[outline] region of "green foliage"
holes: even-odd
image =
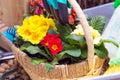
[[[61,35],[63,37],[69,35],[72,31],[71,27],[67,25],[68,26],[64,26],[57,22],[56,21],[57,30]]]
[[[48,33],[54,34],[58,34],[58,32],[52,29],[50,29],[49,28]]]
[[[71,50],[67,50],[62,52],[65,53],[71,56],[75,57],[79,57],[81,54],[81,50],[79,49],[75,49]]]
[[[50,64],[51,63],[46,63],[45,66],[46,71],[49,72],[54,68],[54,65]]]
[[[80,46],[80,47],[84,47],[86,43],[84,36],[80,36],[73,34],[71,34],[65,37],[67,42],[70,44],[75,45],[76,44]]]
[[[46,59],[51,60],[50,56],[46,54],[44,50],[41,49],[37,46],[29,45],[25,46],[27,45],[25,44],[19,48],[21,49],[28,52],[29,54],[33,55],[38,54],[44,56]]]
[[[87,57],[87,49],[82,49],[81,52],[80,59],[86,59]]]
[[[30,46],[25,49],[31,54],[35,54],[40,52],[40,50],[38,46]]]
[[[53,68],[54,70],[55,65],[59,63],[55,60],[53,60],[53,61],[49,63],[45,63],[45,68],[47,72],[50,72]]]
[[[20,36],[16,36],[14,40],[15,40],[14,43],[16,46],[21,47],[19,46],[23,45],[24,42]]]
[[[80,36],[73,34],[70,33],[74,30],[68,25],[64,25],[64,26],[57,22],[56,21],[57,31],[53,30],[55,29],[50,29],[49,28],[48,33],[53,34],[60,34],[60,39],[62,40],[61,44],[62,43],[63,50],[60,52],[59,52],[56,54],[55,55],[50,53],[50,45],[48,46],[44,46],[41,44],[33,44],[27,41],[23,41],[21,37],[19,36],[17,36],[15,40],[15,44],[21,49],[19,50],[25,51],[27,54],[32,55],[32,59],[31,62],[33,65],[43,63],[45,63],[45,68],[47,72],[49,72],[54,68],[56,64],[61,64],[61,62],[62,60],[64,64],[65,63],[68,62],[72,63],[80,61],[87,58],[87,46],[86,41],[84,36]],[[102,16],[97,16],[90,19],[89,17],[89,22],[90,26],[91,26],[95,29],[96,29],[102,34],[103,29],[106,21],[104,17]],[[95,54],[99,56],[100,58],[104,58],[107,57],[108,53],[104,45],[104,42],[108,42],[104,40],[105,41],[99,41],[101,42],[97,45],[93,45],[95,46]],[[65,62],[64,61],[65,60],[67,59],[67,61]],[[50,44],[49,42],[48,44]]]
[[[107,57],[108,53],[107,49],[105,48],[104,43],[110,43],[117,47],[119,47],[119,45],[116,41],[105,39],[101,39],[99,43],[100,44],[95,45],[95,50],[96,56],[97,54],[100,58],[104,58]]]
[[[103,43],[99,46],[96,46],[95,48],[95,52],[98,57],[102,58],[106,58],[108,56],[108,52]]]
[[[81,50],[79,49],[70,49],[72,50],[67,50],[63,51],[56,55],[56,59],[59,60],[61,60],[65,58],[70,56],[75,57],[80,57],[81,53]]]
[[[103,43],[110,43],[117,47],[119,47],[119,43],[115,42],[117,41],[105,39],[101,39],[99,44],[98,45],[102,44]]]
[[[98,30],[100,34],[102,34],[104,27],[104,26],[106,22],[106,18],[103,16],[96,16],[90,19],[92,20],[89,21],[89,25],[93,27],[94,29]]]
[[[42,63],[45,63],[46,61],[46,59],[38,58],[32,58],[31,63],[34,65]]]
[[[20,50],[22,50],[22,51],[26,50],[27,46],[28,47],[32,45],[29,43],[24,43],[24,44],[20,46]]]
[[[63,51],[72,49],[76,49],[80,47],[76,45],[72,45],[65,43],[63,43],[64,48]]]

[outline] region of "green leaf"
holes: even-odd
[[[56,57],[58,60],[58,61],[68,57],[68,55],[74,57],[79,57],[81,54],[81,50],[79,49],[73,49],[69,50],[66,50],[62,52],[60,52],[60,53],[56,55]]]
[[[71,34],[67,36],[66,37],[67,42],[69,42],[69,44],[77,44],[81,47],[84,47],[86,43],[85,40],[84,36],[80,36],[73,34]]]
[[[58,54],[57,53],[56,57],[58,61],[59,61],[68,57],[68,55],[66,53],[62,52]]]
[[[40,50],[38,46],[30,46],[25,49],[31,54],[35,54],[40,52]]]
[[[31,54],[35,54],[39,53],[39,54],[44,56],[48,59],[51,60],[51,59],[48,54],[47,54],[37,46],[30,46],[25,49]]]
[[[58,64],[58,62],[56,58],[50,63],[54,65]]]
[[[119,43],[114,40],[109,40],[111,39],[107,40],[109,39],[101,39],[99,44],[97,46],[101,45],[103,43],[110,43],[117,47],[119,47]]]
[[[25,42],[27,43],[24,43],[21,47],[20,45],[20,50],[23,50],[21,51],[25,50],[27,50],[25,49],[31,45],[32,44]]]
[[[47,72],[50,72],[54,67],[54,65],[49,63],[45,63],[45,68]]]
[[[18,46],[20,46],[24,44],[24,43],[21,37],[17,35],[15,38],[14,44]]]
[[[57,27],[57,31],[62,35],[60,36],[65,36],[69,35],[72,31],[71,27],[69,26],[64,26],[57,22],[56,23]]]
[[[95,47],[95,52],[98,57],[102,58],[106,58],[108,56],[108,52],[104,45],[105,44],[101,44],[100,46]]]
[[[22,50],[22,51],[26,49],[26,47],[22,46],[21,45],[20,50]]]
[[[75,57],[79,57],[81,54],[81,50],[79,49],[76,49],[72,50],[67,50],[63,52],[71,56]]]
[[[54,34],[58,34],[58,32],[57,31],[53,29],[49,29],[48,32],[49,33]]]
[[[69,62],[74,63],[75,63],[79,61],[81,59],[77,57],[78,58],[74,57],[70,57],[71,61]]]
[[[49,55],[51,58],[52,60],[53,56],[50,52],[49,50],[45,45],[44,48],[48,56]]]
[[[80,58],[82,59],[86,59],[87,57],[87,49],[82,49],[81,52]]]
[[[93,27],[94,29],[98,30],[100,34],[102,34],[104,27],[104,26],[106,22],[106,18],[103,16],[97,16],[93,17],[89,22],[89,25]]]
[[[53,68],[54,70],[55,65],[58,64],[58,61],[54,60],[50,63],[45,63],[45,68],[47,72],[50,72]]]
[[[36,58],[32,58],[31,63],[34,65],[46,62],[46,59]]]
[[[63,42],[64,50],[63,48],[64,52],[66,50],[79,48],[79,46],[75,45],[71,45],[64,43]]]
[[[85,16],[88,22],[89,20],[90,22],[91,18],[88,14],[85,14]]]

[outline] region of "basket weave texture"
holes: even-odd
[[[77,79],[81,79],[81,77],[87,77],[98,76],[100,73],[102,68],[103,62],[104,64],[104,59],[100,59],[99,57],[95,56],[94,55],[95,61],[96,62],[94,68],[95,73],[88,75],[86,74],[88,74],[90,70],[89,68],[88,61],[86,60],[79,63],[69,65],[65,64],[67,65],[56,65],[54,69],[50,72],[48,72],[50,73],[46,72],[44,65],[44,62],[43,64],[35,65],[31,64],[31,58],[29,57],[23,52],[16,47],[14,46],[12,46],[13,54],[14,52],[15,57],[25,70],[28,73],[32,80],[62,80],[73,79],[71,80]]]
[[[37,65],[32,65],[31,62],[31,58],[26,55],[28,54],[26,54],[20,50],[16,46],[12,45],[10,45],[15,56],[15,57],[17,60],[25,70],[31,78],[33,80],[64,80],[71,79],[75,80],[73,79],[78,79],[80,80],[82,76],[83,77],[92,76],[96,76],[100,74],[102,66],[104,62],[104,59],[100,59],[100,58],[94,55],[94,48],[93,41],[89,27],[88,23],[85,16],[80,7],[76,1],[77,0],[68,0],[69,2],[73,7],[79,19],[84,31],[87,44],[88,48],[88,58],[86,60],[79,63],[68,65],[67,64],[63,65],[56,65],[54,69],[50,72],[46,72],[44,65],[44,63]],[[6,41],[6,43],[10,44],[10,41]]]

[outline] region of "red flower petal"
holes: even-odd
[[[39,1],[40,0],[35,0],[35,3],[38,3]]]
[[[41,41],[41,43],[43,46],[47,46],[50,50],[52,55],[56,55],[58,52],[62,51],[63,48],[61,39],[59,37],[60,35],[51,34],[47,34],[45,38],[43,38],[45,39]]]
[[[59,43],[62,41],[59,39],[59,35],[51,34],[47,34],[44,39],[44,40],[41,41],[41,44],[44,46],[47,46],[51,43],[55,41],[53,40],[57,40],[58,44]],[[46,45],[46,44],[47,44],[48,45]]]
[[[33,6],[34,6],[34,2],[30,2],[30,5]]]
[[[52,55],[54,55],[59,54],[57,53],[63,50],[63,48],[62,44],[54,43],[55,44],[50,44],[49,47],[50,50]]]
[[[72,15],[68,15],[70,16],[67,18],[69,18],[69,22],[73,24],[74,24],[74,20],[75,21]]]

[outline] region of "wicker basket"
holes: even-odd
[[[96,76],[100,74],[102,66],[104,62],[104,59],[100,59],[100,58],[94,55],[94,47],[92,37],[90,31],[89,26],[84,14],[79,6],[76,1],[77,0],[68,0],[73,7],[76,12],[77,15],[80,21],[84,31],[86,40],[87,41],[88,51],[88,58],[86,60],[79,63],[69,65],[65,64],[67,65],[56,65],[54,69],[51,72],[47,73],[44,66],[44,63],[37,65],[32,65],[31,62],[31,58],[28,56],[18,48],[12,44],[13,45],[9,45],[12,46],[12,50],[15,56],[15,57],[25,70],[28,73],[32,80],[60,80],[75,79],[79,79],[79,80],[82,78],[80,77]],[[5,41],[9,44],[11,42],[7,41]]]
[[[88,60],[82,61],[84,62],[68,65],[56,65],[54,69],[51,72],[47,73],[44,66],[44,63],[37,65],[32,65],[31,62],[31,58],[27,56],[24,52],[20,51],[19,49],[14,46],[12,46],[13,54],[14,52],[15,57],[22,66],[24,69],[28,74],[31,78],[33,80],[61,80],[74,79],[72,80],[77,79],[81,79],[82,77],[86,78],[84,77],[89,77],[98,76],[100,73],[102,68],[103,62],[104,64],[104,59],[101,59],[96,56],[94,56],[95,64],[93,65],[95,65],[93,69],[92,67],[92,71],[88,68],[90,68],[89,65]],[[89,73],[91,74],[88,74]]]

